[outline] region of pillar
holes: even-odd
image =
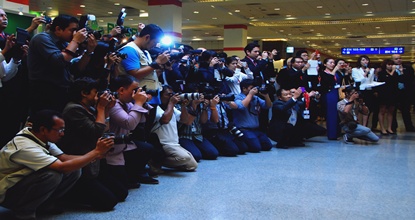
[[[149,15],[148,19],[149,23],[155,24],[161,27],[165,34],[170,36],[174,42],[182,42],[182,2],[178,0],[148,0],[148,7],[149,5],[148,11]]]
[[[241,58],[245,57],[244,47],[247,45],[247,26],[242,24],[236,24],[232,25],[225,25],[224,28],[224,46],[223,50],[228,56],[235,55],[239,56]]]

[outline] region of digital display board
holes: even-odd
[[[403,54],[404,52],[404,47],[358,47],[354,48],[342,48],[341,50],[341,54],[344,55],[382,55],[399,54]]]

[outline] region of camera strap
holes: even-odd
[[[34,137],[28,134],[18,134],[15,136],[22,136],[27,138],[31,140],[37,144],[45,148],[45,149],[49,149],[49,146],[46,142],[46,145],[43,144],[38,140]]]

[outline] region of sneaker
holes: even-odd
[[[349,144],[351,144],[355,142],[350,138],[346,135],[348,134],[344,134],[343,137],[344,143]]]

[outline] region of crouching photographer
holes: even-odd
[[[337,108],[339,115],[341,121],[340,124],[345,133],[343,137],[345,143],[354,143],[353,138],[356,138],[373,142],[377,142],[380,138],[376,135],[368,128],[359,124],[358,121],[358,115],[364,108],[363,104],[358,102],[359,96],[359,92],[355,88],[350,86],[344,89],[343,92],[345,92],[345,98],[337,103]]]
[[[227,114],[227,109],[231,109],[231,105],[237,107],[233,101],[235,96],[222,96],[226,100],[221,100],[220,96],[217,95],[210,99],[209,107],[204,109],[208,115],[208,120],[203,126],[202,132],[204,137],[210,141],[219,151],[220,155],[227,156],[235,156],[238,154],[243,154],[247,151],[248,147],[242,140],[242,136],[244,135],[234,124],[229,122],[229,118]]]
[[[129,188],[138,188],[142,184],[159,184],[158,180],[150,177],[145,170],[146,165],[155,153],[154,148],[151,144],[138,140],[129,133],[133,130],[140,124],[144,124],[146,120],[146,116],[152,107],[147,104],[148,95],[138,87],[138,83],[132,76],[126,75],[122,75],[113,79],[109,87],[118,93],[118,97],[115,106],[109,111],[110,132],[114,133],[115,139],[114,150],[108,153],[106,159],[106,169],[115,175],[120,179],[122,179],[124,184]]]

